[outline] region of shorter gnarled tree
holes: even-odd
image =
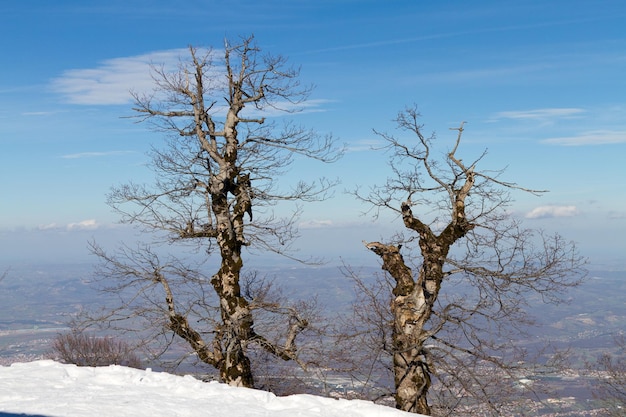
[[[354,354],[358,358],[371,358],[362,362],[371,381],[374,368],[379,372],[391,371],[396,407],[413,413],[449,415],[470,404],[480,404],[485,414],[500,415],[499,400],[515,391],[514,382],[532,375],[532,364],[527,361],[520,340],[524,327],[532,321],[525,306],[534,296],[550,302],[558,302],[561,291],[579,283],[583,276],[583,260],[577,253],[576,247],[557,234],[550,236],[523,227],[509,212],[511,189],[541,194],[500,179],[500,173],[479,169],[485,153],[469,163],[462,160],[459,151],[464,124],[457,128],[458,134],[440,158],[434,136],[425,137],[416,108],[409,108],[398,114],[396,121],[399,129],[410,137],[402,140],[385,133],[376,132],[385,142],[383,149],[389,153],[392,175],[384,185],[373,187],[367,196],[356,190],[356,196],[373,207],[377,215],[383,210],[390,210],[400,216],[406,230],[386,242],[364,242],[365,246],[380,258],[387,280],[380,281],[373,290],[356,272],[346,269],[358,282],[356,311],[360,317],[354,336],[362,348],[371,347],[378,352],[372,355]]]
[[[220,380],[232,385],[249,387],[256,386],[249,352],[255,346],[282,360],[300,362],[296,338],[309,327],[308,306],[280,306],[268,300],[263,291],[254,291],[244,285],[244,248],[293,256],[290,246],[297,234],[295,225],[300,208],[296,207],[292,216],[280,217],[274,215],[273,206],[280,202],[302,202],[324,199],[333,182],[322,179],[313,182],[295,181],[284,175],[296,156],[331,163],[342,154],[331,136],[318,134],[281,118],[281,114],[297,112],[311,90],[298,84],[298,70],[288,66],[285,58],[262,53],[251,36],[233,44],[227,41],[222,51],[189,49],[189,55],[174,72],[155,66],[153,76],[157,88],[152,94],[135,94],[135,109],[141,121],[151,122],[156,129],[169,134],[165,146],[153,148],[151,166],[156,174],[155,184],[150,186],[131,183],[114,188],[108,202],[122,217],[122,221],[139,227],[156,239],[153,243],[123,248],[111,254],[94,243],[91,250],[102,260],[97,275],[105,290],[115,294],[121,302],[94,319],[117,330],[136,331],[156,358],[160,357],[173,346],[218,370]],[[268,337],[254,319],[260,311],[282,321],[282,333]],[[167,250],[173,246],[205,250],[195,252],[200,261],[194,266],[193,256],[184,260]]]

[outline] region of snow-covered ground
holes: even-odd
[[[307,395],[294,395],[286,397],[279,397],[267,392],[243,388],[237,388],[215,382],[205,383],[188,376],[180,376],[116,366],[93,368],[62,364],[48,359],[25,363],[16,363],[0,368],[0,417],[93,417],[98,416],[167,417],[197,416],[226,417],[270,416],[282,417],[386,417],[417,416],[365,401],[351,400],[338,400]]]

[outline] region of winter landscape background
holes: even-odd
[[[346,144],[346,153],[340,162],[322,168],[300,161],[281,180],[341,178],[341,185],[328,201],[307,204],[299,224],[302,233],[297,245],[304,256],[325,256],[333,262],[317,269],[283,262],[281,259],[245,258],[245,265],[276,277],[288,293],[318,296],[329,318],[346,309],[352,297],[351,283],[339,271],[342,260],[369,275],[381,269],[372,255],[361,244],[364,239],[387,239],[403,227],[399,218],[384,215],[376,221],[360,215],[367,210],[349,191],[384,182],[390,172],[379,152],[380,138],[372,131],[395,133],[393,120],[400,109],[417,103],[423,116],[426,132],[436,132],[444,148],[455,138],[449,129],[467,121],[461,152],[466,161],[487,152],[480,168],[493,172],[506,169],[502,178],[533,189],[550,190],[541,199],[527,193],[514,193],[510,214],[525,222],[525,227],[559,233],[579,244],[580,253],[590,259],[588,280],[567,294],[570,303],[556,307],[536,299],[531,308],[540,323],[529,338],[517,343],[532,350],[546,342],[571,349],[571,366],[565,373],[524,376],[525,381],[544,385],[555,392],[540,399],[529,393],[528,400],[536,416],[593,416],[597,409],[589,386],[604,375],[585,366],[604,353],[619,355],[612,338],[626,332],[626,3],[623,0],[527,0],[521,3],[501,0],[418,2],[414,0],[4,0],[0,2],[0,36],[5,41],[0,55],[0,417],[24,413],[53,417],[116,414],[112,409],[94,409],[95,404],[73,402],[81,385],[92,384],[93,389],[127,388],[128,398],[117,404],[133,416],[152,415],[153,407],[131,408],[132,395],[148,395],[147,390],[131,393],[129,387],[141,380],[171,387],[186,385],[190,380],[119,368],[98,371],[35,362],[49,355],[51,340],[66,329],[68,318],[82,309],[110,303],[87,284],[93,276],[94,260],[88,256],[87,243],[93,240],[110,250],[137,239],[136,232],[119,226],[119,216],[105,202],[112,185],[129,182],[153,182],[151,171],[146,168],[147,152],[163,143],[163,135],[135,122],[131,92],[151,91],[150,64],[174,69],[189,45],[222,49],[224,39],[254,34],[262,50],[288,58],[295,67],[301,67],[302,84],[317,86],[295,122]],[[38,404],[34,387],[68,388],[68,396],[58,412],[51,416],[50,404]],[[175,416],[177,400],[169,396],[156,406]],[[245,414],[244,406],[224,409],[229,416]],[[291,215],[289,208],[278,207],[277,215]],[[210,408],[205,402],[192,402],[193,407]],[[179,393],[196,392],[197,383]],[[254,393],[263,400],[272,397],[266,393]],[[257,416],[275,412],[259,408]],[[249,397],[233,395],[245,403]]]

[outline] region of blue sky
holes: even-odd
[[[512,210],[530,226],[555,231],[578,242],[582,252],[597,264],[626,264],[626,72],[626,3],[620,0],[444,1],[439,2],[346,0],[288,1],[174,1],[6,0],[0,3],[0,179],[0,268],[13,262],[84,259],[89,238],[111,243],[126,237],[104,199],[111,186],[128,181],[150,181],[145,152],[163,137],[123,117],[132,115],[129,91],[150,89],[149,63],[173,63],[188,45],[222,47],[224,38],[254,34],[263,50],[288,57],[291,63],[301,67],[302,81],[316,84],[308,111],[295,117],[296,121],[337,137],[349,147],[341,162],[326,167],[299,161],[293,175],[304,178],[322,175],[343,179],[332,200],[304,207],[302,249],[332,257],[369,257],[360,241],[377,239],[402,225],[395,219],[374,223],[359,214],[366,209],[342,190],[384,182],[388,172],[384,156],[368,149],[378,140],[371,129],[393,132],[392,118],[407,105],[418,104],[427,132],[436,131],[440,141],[452,141],[459,122],[467,121],[461,155],[473,156],[488,148],[485,169],[508,167],[504,178],[530,188],[551,190],[540,198],[519,194]]]

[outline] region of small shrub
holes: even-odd
[[[125,342],[110,336],[100,337],[89,335],[83,332],[74,331],[64,334],[60,334],[54,339],[52,347],[53,351],[53,356],[64,363],[73,364],[80,366],[97,366],[120,365],[136,368],[141,368],[141,360],[134,352],[131,346]]]

